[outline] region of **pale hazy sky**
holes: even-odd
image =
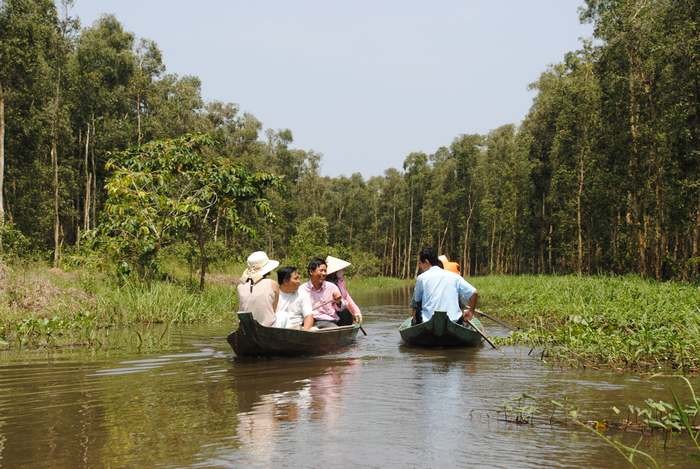
[[[323,153],[321,173],[332,176],[359,172],[366,176],[378,175],[390,167],[400,168],[406,155],[412,151],[432,152],[464,133],[485,133],[501,125],[522,122],[535,94],[526,88],[551,64],[561,61],[565,53],[580,47],[579,38],[591,36],[592,26],[579,24],[577,10],[583,0],[465,0],[461,1],[367,0],[340,1],[318,0],[279,1],[151,0],[77,0],[73,13],[81,18],[84,27],[92,24],[101,14],[112,13],[136,37],[154,39],[162,50],[168,72],[195,75],[201,79],[203,99],[236,103],[262,121],[265,128],[291,128],[295,141],[293,146]]]

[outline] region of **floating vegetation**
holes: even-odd
[[[692,372],[700,371],[700,289],[692,285],[676,282],[656,282],[633,276],[616,277],[598,276],[587,277],[571,276],[492,276],[477,278],[473,280],[485,302],[484,311],[491,311],[500,318],[516,323],[522,329],[505,338],[499,339],[501,344],[525,344],[542,351],[538,355],[559,363],[577,367],[608,368],[623,370],[660,371],[670,369]]]

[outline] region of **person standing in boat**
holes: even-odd
[[[417,324],[430,319],[435,311],[445,311],[451,320],[462,324],[472,319],[478,298],[478,292],[475,288],[460,276],[455,274],[440,267],[441,263],[432,247],[425,247],[420,251],[418,259],[418,268],[421,273],[417,277],[412,303],[414,311],[414,318],[413,323]],[[469,303],[463,312],[460,307],[460,300]]]
[[[339,288],[342,297],[346,305],[345,309],[341,310],[338,314],[341,320],[338,325],[348,325],[354,322],[361,324],[363,319],[361,311],[350,295],[345,283],[344,274],[344,269],[350,266],[350,262],[331,256],[327,256],[325,260],[327,265],[327,275],[326,280],[334,284]]]
[[[320,329],[338,327],[340,320],[338,312],[342,310],[346,305],[342,298],[341,292],[337,286],[330,282],[326,281],[327,271],[327,265],[324,259],[318,258],[314,258],[309,262],[308,267],[309,281],[303,284],[301,288],[310,298],[312,303],[315,326]]]
[[[310,298],[303,290],[300,290],[301,278],[297,268],[292,266],[280,268],[277,273],[280,292],[276,312],[276,319],[273,327],[309,330],[314,324],[313,310]]]
[[[242,274],[237,289],[239,301],[239,311],[251,312],[255,320],[263,326],[271,326],[275,323],[276,317],[275,313],[279,296],[279,285],[274,280],[267,278],[272,271],[279,266],[279,261],[269,259],[266,253],[262,251],[255,251],[247,259],[247,268]]]

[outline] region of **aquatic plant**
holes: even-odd
[[[521,329],[499,342],[503,344],[522,343],[542,350],[549,359],[574,366],[608,367],[618,369],[652,370],[675,369],[686,371],[700,371],[700,289],[692,285],[675,282],[656,282],[633,276],[614,277],[602,276],[585,277],[573,276],[498,276],[478,277],[473,280],[483,300],[483,309],[519,325]]]
[[[683,380],[688,388],[689,402],[682,402],[674,390],[669,390],[673,400],[673,404],[660,400],[646,399],[643,406],[628,404],[626,416],[617,406],[613,406],[612,410],[618,419],[606,417],[589,418],[583,415],[590,415],[590,411],[584,411],[565,397],[558,400],[541,399],[526,393],[509,399],[502,404],[500,412],[503,416],[500,420],[508,423],[534,425],[538,423],[562,425],[574,425],[592,433],[617,451],[632,467],[636,467],[640,457],[651,466],[658,467],[657,461],[649,454],[639,449],[644,436],[662,435],[664,440],[663,448],[667,449],[670,440],[674,434],[688,436],[697,451],[689,454],[689,458],[700,462],[700,426],[696,425],[700,414],[700,401],[691,382],[687,377],[678,375],[669,376],[658,374],[650,378],[670,377]],[[626,433],[639,433],[640,437],[634,447],[608,435],[612,431]]]

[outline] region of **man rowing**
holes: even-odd
[[[414,310],[413,324],[417,324],[430,319],[435,311],[445,311],[451,320],[461,324],[466,323],[473,318],[474,311],[478,300],[478,291],[461,276],[443,269],[436,253],[432,247],[425,247],[420,251],[418,259],[418,266],[420,273],[417,278],[411,306]],[[460,302],[467,305],[463,312],[460,307]]]

